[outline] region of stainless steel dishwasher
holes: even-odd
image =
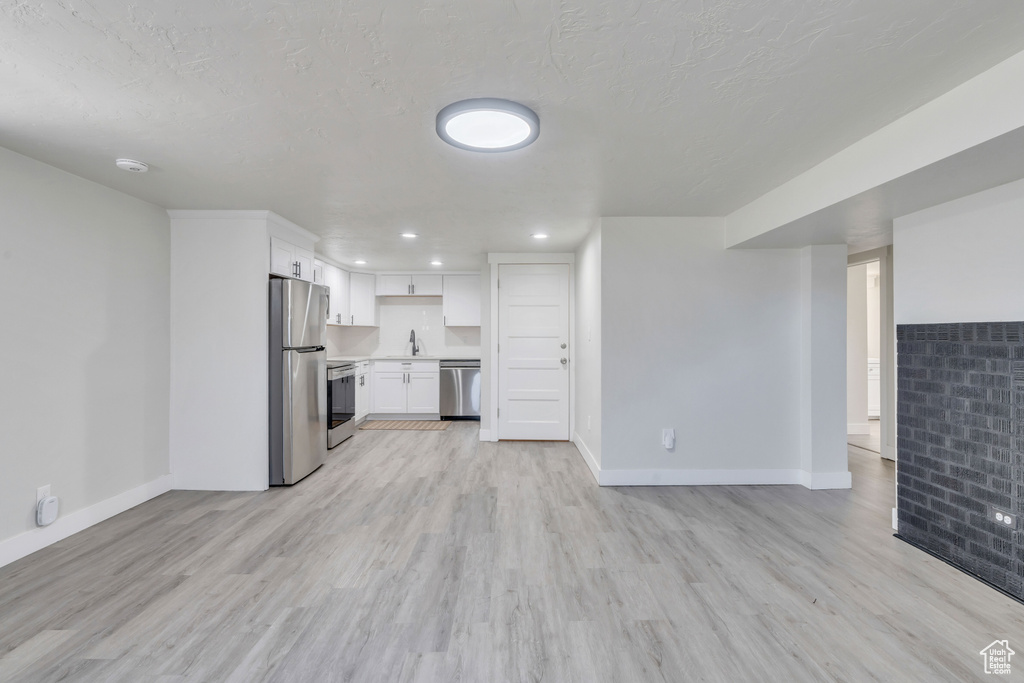
[[[479,420],[480,414],[480,360],[440,360],[440,417],[445,418],[462,418]]]

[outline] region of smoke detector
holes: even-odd
[[[147,171],[149,167],[146,163],[130,159],[125,159],[116,159],[116,166],[121,169],[129,172],[138,173],[143,173]]]

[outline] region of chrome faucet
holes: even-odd
[[[410,339],[409,341],[413,344],[412,353],[413,356],[416,356],[419,351],[419,348],[416,341],[415,330],[411,330]]]

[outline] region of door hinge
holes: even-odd
[[[500,344],[501,343],[497,344],[497,352],[500,353]]]
[[[497,415],[500,419],[500,406],[497,410]]]
[[[500,279],[501,278],[497,279],[497,288],[501,289],[500,288]]]

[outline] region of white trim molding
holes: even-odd
[[[798,469],[693,470],[672,469],[622,470],[602,470],[580,436],[575,433],[573,441],[600,486],[683,486],[752,485],[802,485],[810,489],[850,489],[852,484],[850,472],[811,473]]]
[[[484,442],[492,442],[497,441],[497,438],[492,437],[492,431],[488,429],[479,429],[479,441]]]
[[[171,490],[172,486],[172,476],[168,474],[85,508],[60,517],[51,525],[27,531],[0,542],[0,567],[11,563],[158,496]]]
[[[801,471],[801,479],[800,483],[807,488],[812,490],[833,489],[848,489],[852,488],[852,477],[849,471],[841,472],[813,472]]]
[[[729,470],[666,470],[651,469],[647,470],[601,470],[599,476],[600,486],[696,486],[719,485],[789,485],[802,483],[802,471],[797,469]]]
[[[601,469],[596,459],[593,454],[587,446],[582,438],[578,433],[574,433],[572,441],[576,446],[590,469],[592,474],[600,486],[601,483]]]

